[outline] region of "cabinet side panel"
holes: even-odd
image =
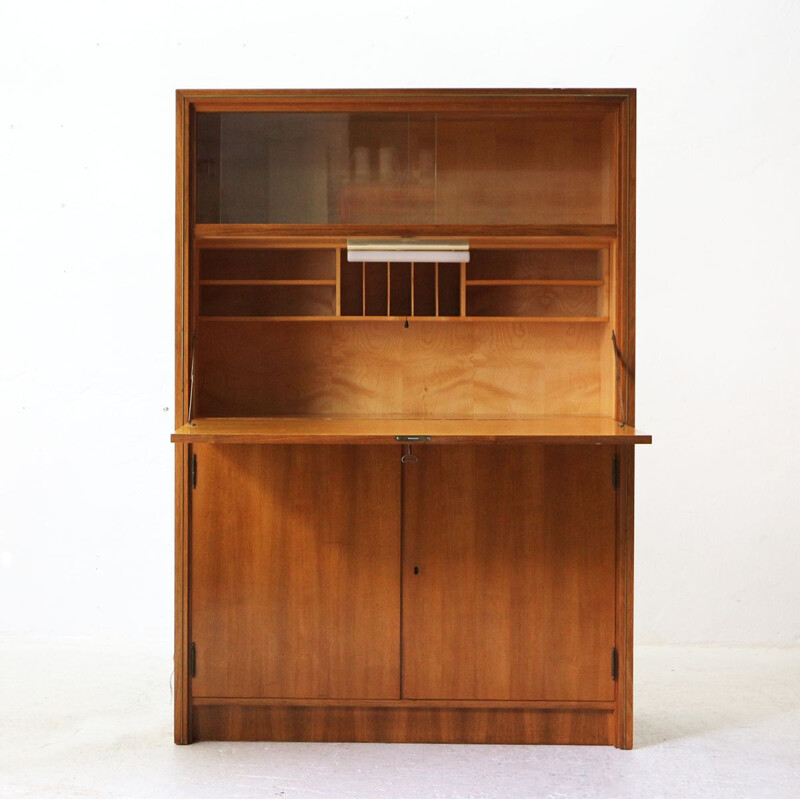
[[[619,652],[619,675],[617,689],[617,726],[615,744],[622,749],[631,749],[633,745],[633,590],[634,568],[634,469],[635,447],[619,447],[620,469],[620,486],[618,494],[617,563],[617,645]]]
[[[624,357],[624,368],[622,372],[623,393],[623,409],[618,409],[617,418],[624,418],[629,425],[635,425],[635,273],[636,95],[632,90],[620,104],[620,200],[619,217],[620,225],[619,242],[620,268],[618,294],[618,335]],[[634,448],[622,447],[620,451],[620,487],[618,502],[617,606],[618,610],[617,637],[620,659],[617,699],[617,721],[616,746],[625,749],[633,747],[633,590],[634,542]]]
[[[175,285],[175,391],[174,408],[176,429],[186,421],[186,407],[188,303],[189,225],[190,176],[189,163],[191,113],[188,100],[179,92],[176,99],[176,262]],[[188,668],[188,525],[185,489],[189,451],[189,446],[177,446],[175,450],[175,582],[174,659],[175,682],[174,719],[174,741],[179,744],[190,743],[190,708]]]
[[[400,593],[399,478],[399,448],[391,446],[197,445],[197,484],[192,501],[192,637],[196,650],[196,674],[192,681],[192,697],[362,698],[397,698],[399,694],[399,597]]]

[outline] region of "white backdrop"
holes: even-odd
[[[638,426],[654,434],[655,445],[637,448],[637,632],[640,642],[800,644],[800,244],[800,2],[612,2],[372,3],[163,2],[0,4],[0,298],[0,412],[3,425],[0,467],[0,633],[170,635],[172,595],[172,497],[173,339],[174,89],[179,88],[464,87],[634,87],[638,88]]]

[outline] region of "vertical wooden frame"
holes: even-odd
[[[467,310],[467,291],[466,282],[467,268],[466,263],[462,263],[459,265],[460,271],[460,286],[459,290],[460,300],[460,316],[465,318]]]
[[[335,278],[336,282],[335,291],[335,316],[341,316],[341,270],[342,248],[335,248]]]
[[[175,346],[175,425],[180,426],[188,420],[188,375],[190,360],[189,347],[190,343],[189,268],[191,245],[191,224],[189,203],[191,174],[190,151],[192,112],[189,99],[179,90],[176,97],[176,321]],[[189,502],[188,493],[190,445],[177,445],[175,453],[175,616],[174,649],[174,739],[177,744],[188,744],[191,740],[191,707],[188,659],[189,655]]]
[[[629,90],[620,102],[618,130],[619,134],[618,156],[619,160],[618,216],[617,337],[625,364],[621,372],[623,408],[615,398],[616,417],[633,426],[635,422],[635,108],[636,90]],[[633,580],[634,558],[634,452],[631,446],[618,447],[619,469],[619,482],[617,506],[617,621],[618,676],[615,745],[622,749],[631,749],[633,745]]]

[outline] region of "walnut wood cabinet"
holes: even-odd
[[[175,741],[217,739],[611,744],[632,747],[633,446],[651,439],[634,428],[634,90],[392,91],[183,91],[177,96],[176,508]]]

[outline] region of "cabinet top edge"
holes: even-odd
[[[629,97],[636,94],[636,88],[492,88],[474,89],[434,88],[422,89],[363,89],[359,88],[345,89],[325,89],[304,88],[300,89],[176,89],[177,97],[191,98],[196,97],[310,97],[314,96],[329,97],[426,97],[435,96],[455,97],[464,96],[469,97],[514,96],[549,97],[560,96],[579,97],[583,96],[618,97]]]
[[[459,102],[469,104],[514,102],[557,104],[564,103],[595,103],[613,105],[635,100],[636,88],[604,89],[583,89],[579,88],[559,89],[499,89],[243,89],[177,89],[176,94],[178,102],[200,110],[218,111],[225,110],[236,111],[259,110],[259,106],[283,105],[348,104],[406,105],[440,103],[457,105]]]

